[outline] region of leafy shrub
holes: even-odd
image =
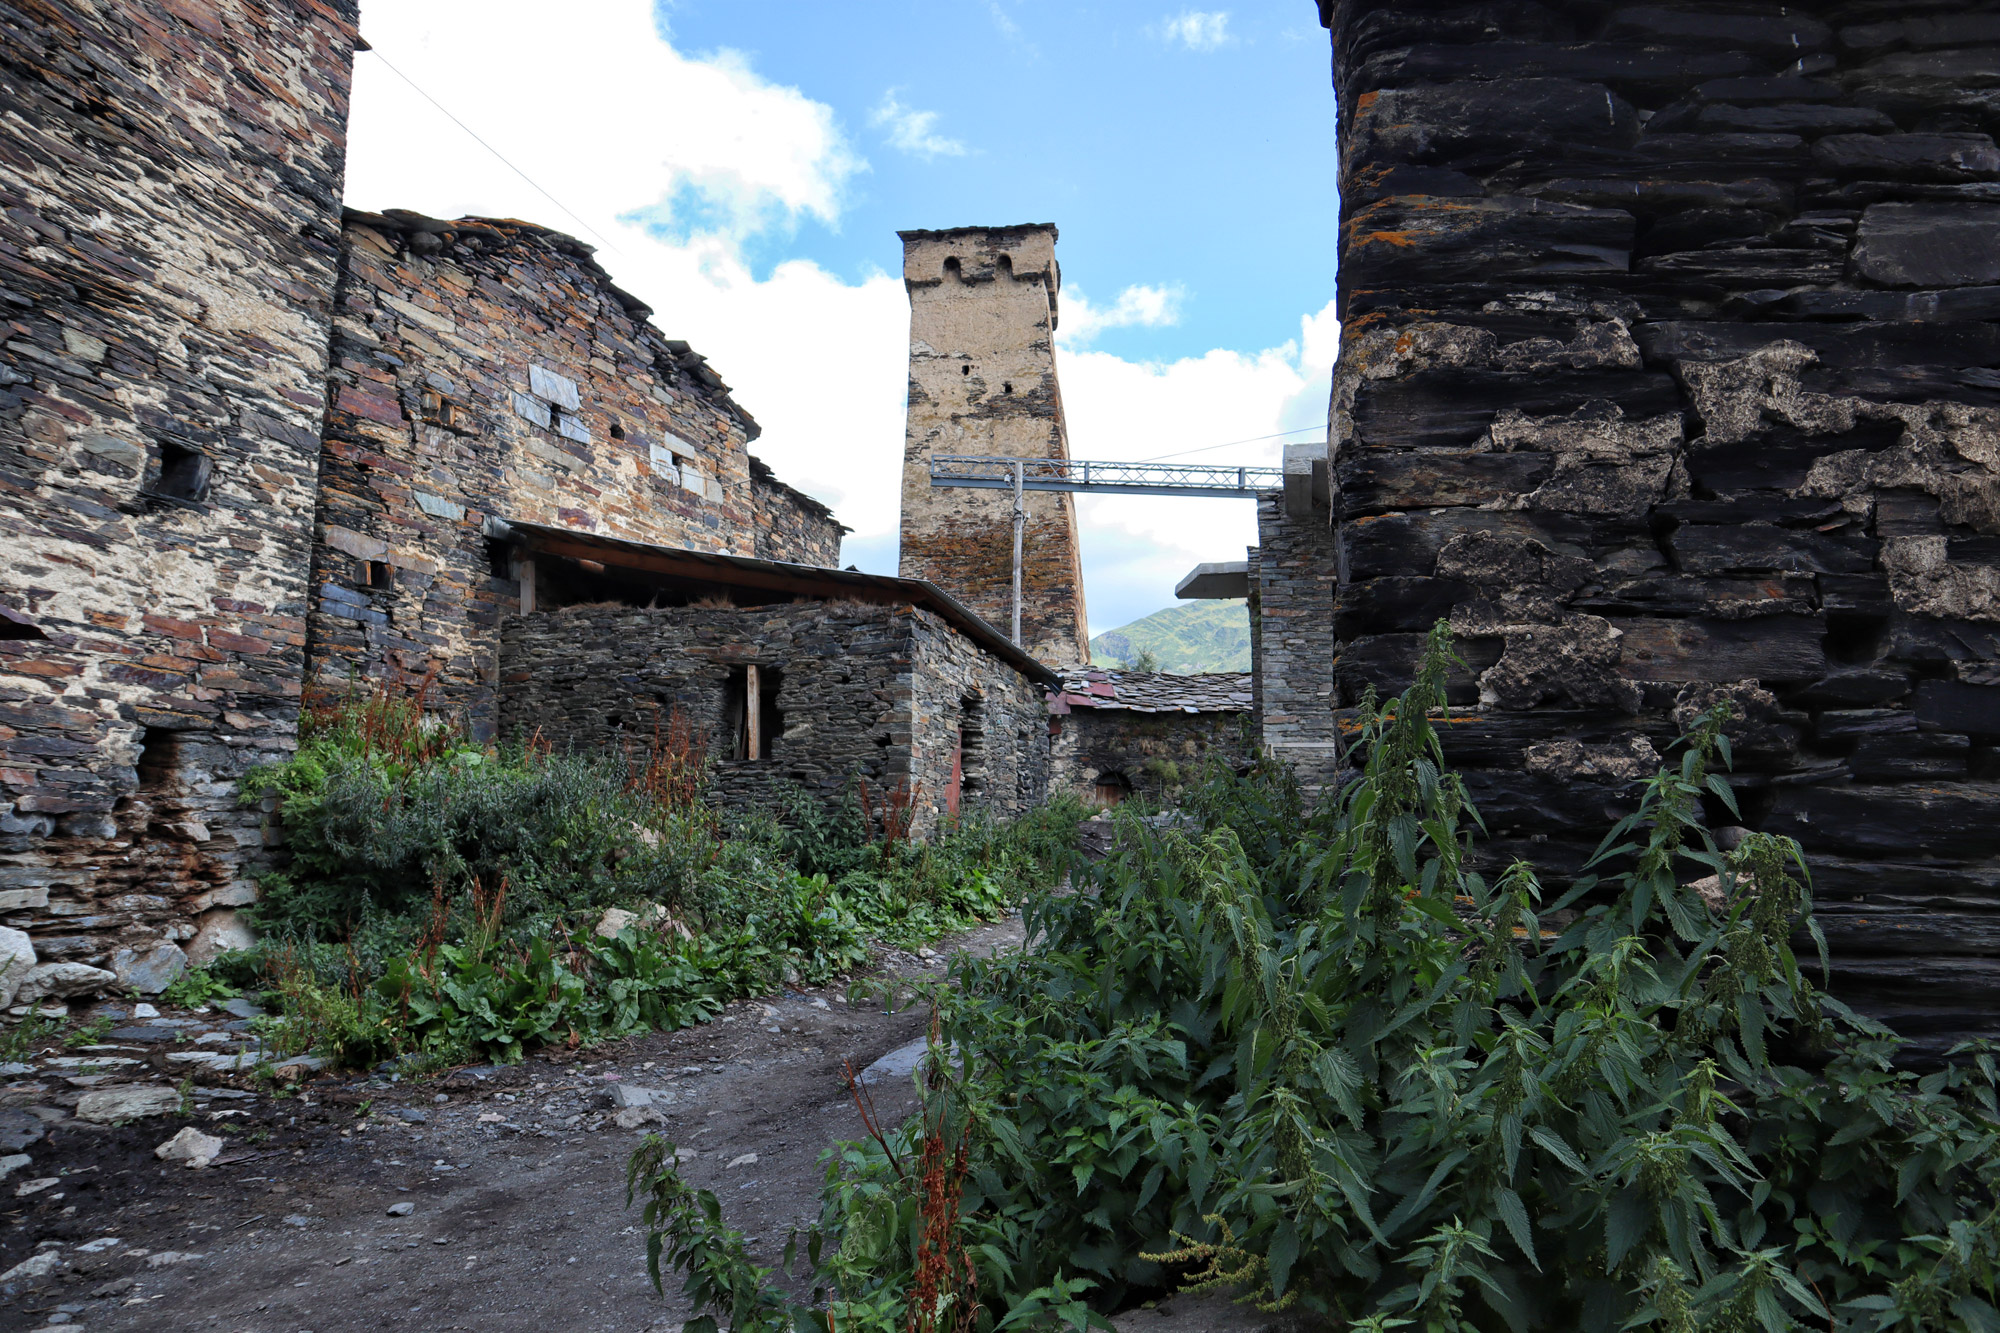
[[[1068,808],[1002,830],[970,821],[924,846],[873,835],[857,792],[824,806],[799,789],[726,830],[702,802],[706,760],[677,714],[641,753],[593,757],[551,755],[537,745],[485,749],[384,686],[308,713],[298,754],[245,782],[246,801],[275,795],[286,827],[290,864],[264,879],[256,918],[266,937],[256,948],[218,960],[200,986],[258,985],[285,1010],[275,1029],[290,1048],[325,1047],[350,1064],[401,1052],[459,1053],[508,1062],[539,1042],[591,1040],[704,1020],[727,999],[787,984],[821,984],[865,961],[871,937],[909,945],[999,914],[1029,883],[1047,880],[1075,837],[1058,827]],[[591,934],[604,908],[665,909],[690,940],[643,933],[600,942]]]
[[[188,968],[179,974],[167,987],[162,997],[170,1003],[191,1008],[202,1008],[219,999],[224,1000],[236,998],[242,992],[208,968]]]
[[[1593,872],[1548,904],[1531,866],[1518,862],[1489,879],[1472,862],[1478,817],[1436,738],[1449,641],[1438,631],[1410,692],[1361,718],[1355,780],[1307,820],[1281,777],[1212,772],[1186,826],[1158,829],[1131,818],[1088,893],[1040,898],[1027,909],[1033,948],[1017,957],[959,960],[937,995],[940,1051],[924,1081],[928,1111],[901,1131],[845,1148],[828,1185],[824,1222],[833,1254],[861,1245],[866,1262],[823,1265],[847,1300],[904,1299],[914,1263],[882,1219],[928,1206],[906,1171],[930,1125],[963,1126],[969,1146],[960,1228],[993,1322],[1087,1280],[1099,1309],[1202,1280],[1247,1281],[1269,1304],[1297,1306],[1359,1329],[1485,1330],[2000,1329],[1994,1287],[2000,1255],[2000,1072],[1982,1047],[1924,1075],[1896,1068],[1897,1038],[1817,990],[1792,954],[1795,936],[1817,939],[1803,857],[1790,841],[1754,834],[1725,854],[1698,821],[1704,800],[1733,806],[1723,712],[1705,717],[1596,853]],[[1692,884],[1710,875],[1722,892],[1715,907]]]

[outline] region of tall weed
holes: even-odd
[[[1078,894],[1040,896],[1027,909],[1031,948],[1014,957],[958,960],[936,994],[939,1053],[923,1083],[927,1112],[898,1133],[844,1147],[824,1198],[828,1252],[865,1248],[870,1261],[832,1270],[845,1300],[901,1300],[915,1260],[881,1239],[883,1218],[928,1207],[906,1170],[930,1124],[965,1125],[968,1148],[958,1227],[993,1328],[1084,1289],[1101,1312],[1190,1283],[1245,1283],[1266,1305],[1319,1314],[1337,1326],[1453,1333],[1475,1330],[2000,1329],[1994,1289],[2000,1262],[2000,1071],[1982,1046],[1922,1075],[1896,1065],[1897,1038],[1819,990],[1793,953],[1795,939],[1818,942],[1804,857],[1789,840],[1754,834],[1726,853],[1700,822],[1704,801],[1732,806],[1726,713],[1709,713],[1604,840],[1589,874],[1551,899],[1528,863],[1477,870],[1478,815],[1437,740],[1450,642],[1439,628],[1410,691],[1362,714],[1353,780],[1307,818],[1281,773],[1210,774],[1179,826],[1124,819],[1116,850]],[[1692,885],[1712,875],[1723,889],[1717,907]]]

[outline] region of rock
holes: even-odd
[[[221,1137],[205,1134],[192,1127],[188,1127],[155,1148],[155,1156],[164,1161],[183,1161],[191,1168],[198,1169],[206,1166],[223,1151],[225,1144]]]
[[[106,1299],[124,1295],[132,1290],[136,1284],[136,1279],[128,1276],[103,1283],[92,1289],[89,1294],[93,1299]]]
[[[30,1165],[32,1160],[29,1156],[22,1154],[12,1154],[0,1158],[0,1180],[14,1172]]]
[[[29,970],[22,979],[15,993],[17,1003],[36,1003],[49,998],[64,998],[101,991],[118,984],[120,979],[114,972],[78,963],[42,963]]]
[[[327,1063],[324,1057],[303,1055],[288,1058],[274,1063],[274,1073],[280,1080],[288,1082],[297,1082],[324,1069]]]
[[[619,1109],[672,1104],[676,1096],[673,1091],[620,1083],[609,1086],[607,1093],[611,1107]]]
[[[133,1006],[131,1016],[136,1019],[154,1019],[160,1017],[160,1012],[155,1006],[140,1001]]]
[[[614,938],[624,930],[638,923],[640,918],[637,913],[617,908],[611,908],[606,911],[594,928],[594,935],[603,938]]]
[[[389,1206],[386,1210],[387,1215],[395,1217],[408,1217],[415,1211],[415,1203],[408,1201],[400,1201]]]
[[[93,1090],[85,1093],[80,1099],[76,1109],[77,1118],[95,1123],[106,1124],[168,1114],[178,1110],[182,1099],[177,1090],[170,1086],[133,1084]]]
[[[739,1155],[727,1163],[725,1169],[733,1169],[757,1164],[759,1160],[758,1154],[752,1152]]]
[[[207,1256],[203,1253],[168,1251],[153,1252],[146,1260],[147,1268],[161,1268],[201,1259]]]
[[[285,1225],[303,1229],[311,1226],[317,1220],[307,1215],[297,1213],[286,1215],[282,1220]]]
[[[16,1061],[10,1062],[0,1062],[0,1076],[14,1076],[30,1074],[34,1072],[34,1065]]]
[[[128,991],[145,995],[160,994],[187,969],[188,960],[181,948],[169,941],[146,949],[122,948],[113,953],[110,962],[119,982]]]
[[[110,1031],[107,1036],[112,1042],[129,1043],[149,1043],[172,1042],[177,1034],[177,1029],[170,1026],[148,1026],[118,1028]]]
[[[656,1108],[648,1106],[635,1106],[618,1110],[613,1117],[614,1124],[621,1130],[633,1130],[648,1124],[665,1124],[665,1118],[662,1112]]]
[[[40,1140],[46,1131],[43,1121],[28,1110],[16,1108],[0,1109],[0,1151],[14,1153]]]
[[[76,1247],[76,1253],[83,1254],[97,1254],[113,1249],[123,1244],[122,1238],[112,1236],[105,1236],[93,1239]]]
[[[238,910],[232,907],[215,907],[201,914],[194,937],[187,946],[187,961],[194,966],[203,966],[223,953],[253,947],[258,937]]]
[[[60,1177],[45,1177],[26,1181],[19,1185],[14,1192],[16,1197],[28,1197],[46,1190],[62,1182]]]
[[[53,1249],[44,1251],[29,1258],[0,1274],[0,1284],[23,1280],[37,1279],[49,1276],[61,1266],[63,1260],[59,1250]]]
[[[21,983],[39,961],[26,932],[0,926],[0,1009],[15,1004],[15,994]]]
[[[864,1068],[856,1078],[860,1084],[869,1085],[894,1078],[908,1078],[914,1073],[929,1047],[928,1038],[919,1038],[882,1056]]]
[[[406,1107],[394,1108],[391,1114],[407,1123],[420,1124],[428,1123],[429,1114],[421,1109]]]
[[[241,1019],[247,1020],[265,1015],[266,1011],[254,1002],[244,997],[237,997],[224,1002],[221,1007],[224,1011]]]

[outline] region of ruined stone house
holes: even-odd
[[[1815,0],[1806,4],[1321,1],[1333,44],[1341,181],[1339,300],[1344,332],[1326,450],[1260,512],[1260,726],[1330,741],[1365,689],[1400,690],[1430,624],[1448,618],[1464,658],[1445,741],[1493,833],[1489,857],[1528,856],[1556,878],[1575,871],[1691,716],[1720,699],[1733,700],[1742,824],[1796,836],[1809,851],[1839,992],[1933,1047],[2000,1027],[2000,279],[2000,7],[1968,0]]]
[[[561,604],[589,573],[562,559],[538,565],[503,537],[505,521],[539,523],[650,544],[806,563],[837,564],[841,531],[830,510],[782,483],[746,451],[759,429],[701,357],[651,326],[649,308],[614,285],[581,242],[527,223],[348,213],[344,229],[313,573],[309,651],[317,684],[334,684],[347,669],[364,676],[436,674],[435,696],[466,714],[478,736],[494,735],[500,618],[522,606]]]
[[[491,737],[507,722],[501,659],[517,664],[509,685],[550,713],[544,740],[589,745],[609,740],[588,724],[557,735],[601,683],[572,671],[594,622],[569,607],[597,602],[599,621],[638,616],[664,668],[649,678],[647,703],[701,717],[726,752],[743,717],[784,719],[732,757],[731,791],[766,789],[779,771],[825,788],[863,772],[949,807],[1016,809],[1047,780],[1044,669],[935,587],[833,571],[843,530],[826,507],[784,484],[747,452],[758,428],[699,355],[661,334],[575,240],[521,221],[343,213],[340,202],[356,12],[349,0],[155,0],[95,9],[51,0],[10,14],[0,53],[0,292],[9,320],[0,360],[0,516],[10,540],[0,571],[0,922],[33,937],[37,997],[112,982],[155,991],[186,963],[248,939],[239,916],[281,830],[237,799],[242,773],[293,748],[302,695],[360,677],[431,681],[432,699]],[[727,712],[738,672],[766,687]],[[840,685],[845,713],[821,713]]]
[[[1049,696],[1052,768],[1058,780],[1087,805],[1108,809],[1136,796],[1156,805],[1172,805],[1184,785],[1199,780],[1211,760],[1238,767],[1257,749],[1248,733],[1253,704],[1252,672],[1220,672],[1192,674],[1075,668],[1063,673],[1060,687]]]

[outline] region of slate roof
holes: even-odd
[[[1063,671],[1061,691],[1048,694],[1049,712],[1063,716],[1077,709],[1116,710],[1150,713],[1249,712],[1252,705],[1250,672],[1189,674],[1068,668]]]

